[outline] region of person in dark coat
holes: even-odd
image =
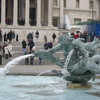
[[[34,56],[31,56],[30,59],[30,65],[34,65]],[[30,53],[33,54],[34,54],[35,50],[35,46],[33,46]]]
[[[9,35],[9,40],[11,43],[12,39],[12,33],[13,35],[12,30],[10,30]]]
[[[7,41],[7,35],[5,31],[4,36],[4,42]]]
[[[38,40],[39,37],[39,33],[40,32],[36,31],[35,36]]]
[[[2,31],[0,29],[0,41],[2,41]]]
[[[56,35],[54,32],[52,36],[53,40],[53,43],[55,43]]]
[[[2,46],[0,44],[0,65],[2,65]]]
[[[29,48],[30,46],[30,52],[32,48],[32,47],[36,46],[35,45],[33,40],[30,40],[28,43]]]
[[[19,41],[18,37],[19,38],[18,34],[17,33],[16,37],[16,41]]]
[[[15,43],[15,32],[13,30],[12,35],[12,39]]]

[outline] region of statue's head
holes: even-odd
[[[73,41],[74,39],[69,37],[68,35],[64,34],[60,36],[59,39],[59,43],[63,45],[67,45]]]

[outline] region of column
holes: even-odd
[[[41,0],[37,0],[37,26],[41,26]]]
[[[52,28],[52,0],[48,0],[48,26],[51,26]]]
[[[13,8],[14,6],[13,15],[13,25],[18,25],[17,21],[18,19],[18,0],[12,0],[14,1]]]
[[[31,0],[26,0],[25,5],[25,25],[28,26],[29,26],[29,19],[30,7],[30,2],[29,1]]]
[[[64,24],[64,0],[60,0],[60,28],[63,28]]]
[[[6,4],[5,0],[1,0],[1,25],[5,25],[5,9],[6,11],[5,6],[5,2]]]

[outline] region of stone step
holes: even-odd
[[[42,65],[54,65],[54,64],[46,60],[42,60]],[[13,60],[13,58],[9,58],[8,60],[3,59],[2,65],[6,65],[9,61]],[[34,65],[39,65],[39,58],[34,58]],[[21,61],[17,64],[20,65],[25,65],[25,59]],[[30,63],[30,62],[29,61],[29,63]]]
[[[22,46],[22,42],[12,42],[11,44],[14,46]],[[35,46],[43,46],[44,44],[44,42],[34,42],[35,44]],[[53,43],[54,46],[58,44],[57,43]]]
[[[15,52],[17,53],[14,52],[11,59],[5,60],[3,57],[3,64],[5,65],[7,63],[11,60],[18,57],[22,56],[24,54],[21,52]],[[60,59],[64,58],[63,54],[61,52],[58,52],[54,53],[55,58],[56,57],[59,57]],[[51,65],[53,63],[48,62],[50,61],[44,60],[43,59],[43,64],[47,65],[50,64]],[[36,64],[39,62],[38,57],[35,57],[35,60]],[[24,64],[22,60],[21,63],[18,64]]]
[[[12,54],[13,58],[14,58],[24,55],[22,51],[14,51],[13,56]],[[55,57],[64,58],[63,53],[61,52],[57,52],[53,54]]]
[[[13,51],[22,51],[22,46],[13,46]],[[43,46],[36,46],[36,48],[34,49],[38,50],[43,49]]]

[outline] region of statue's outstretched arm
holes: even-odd
[[[54,47],[48,50],[48,52],[49,52],[53,53],[61,50],[61,44],[59,44]]]

